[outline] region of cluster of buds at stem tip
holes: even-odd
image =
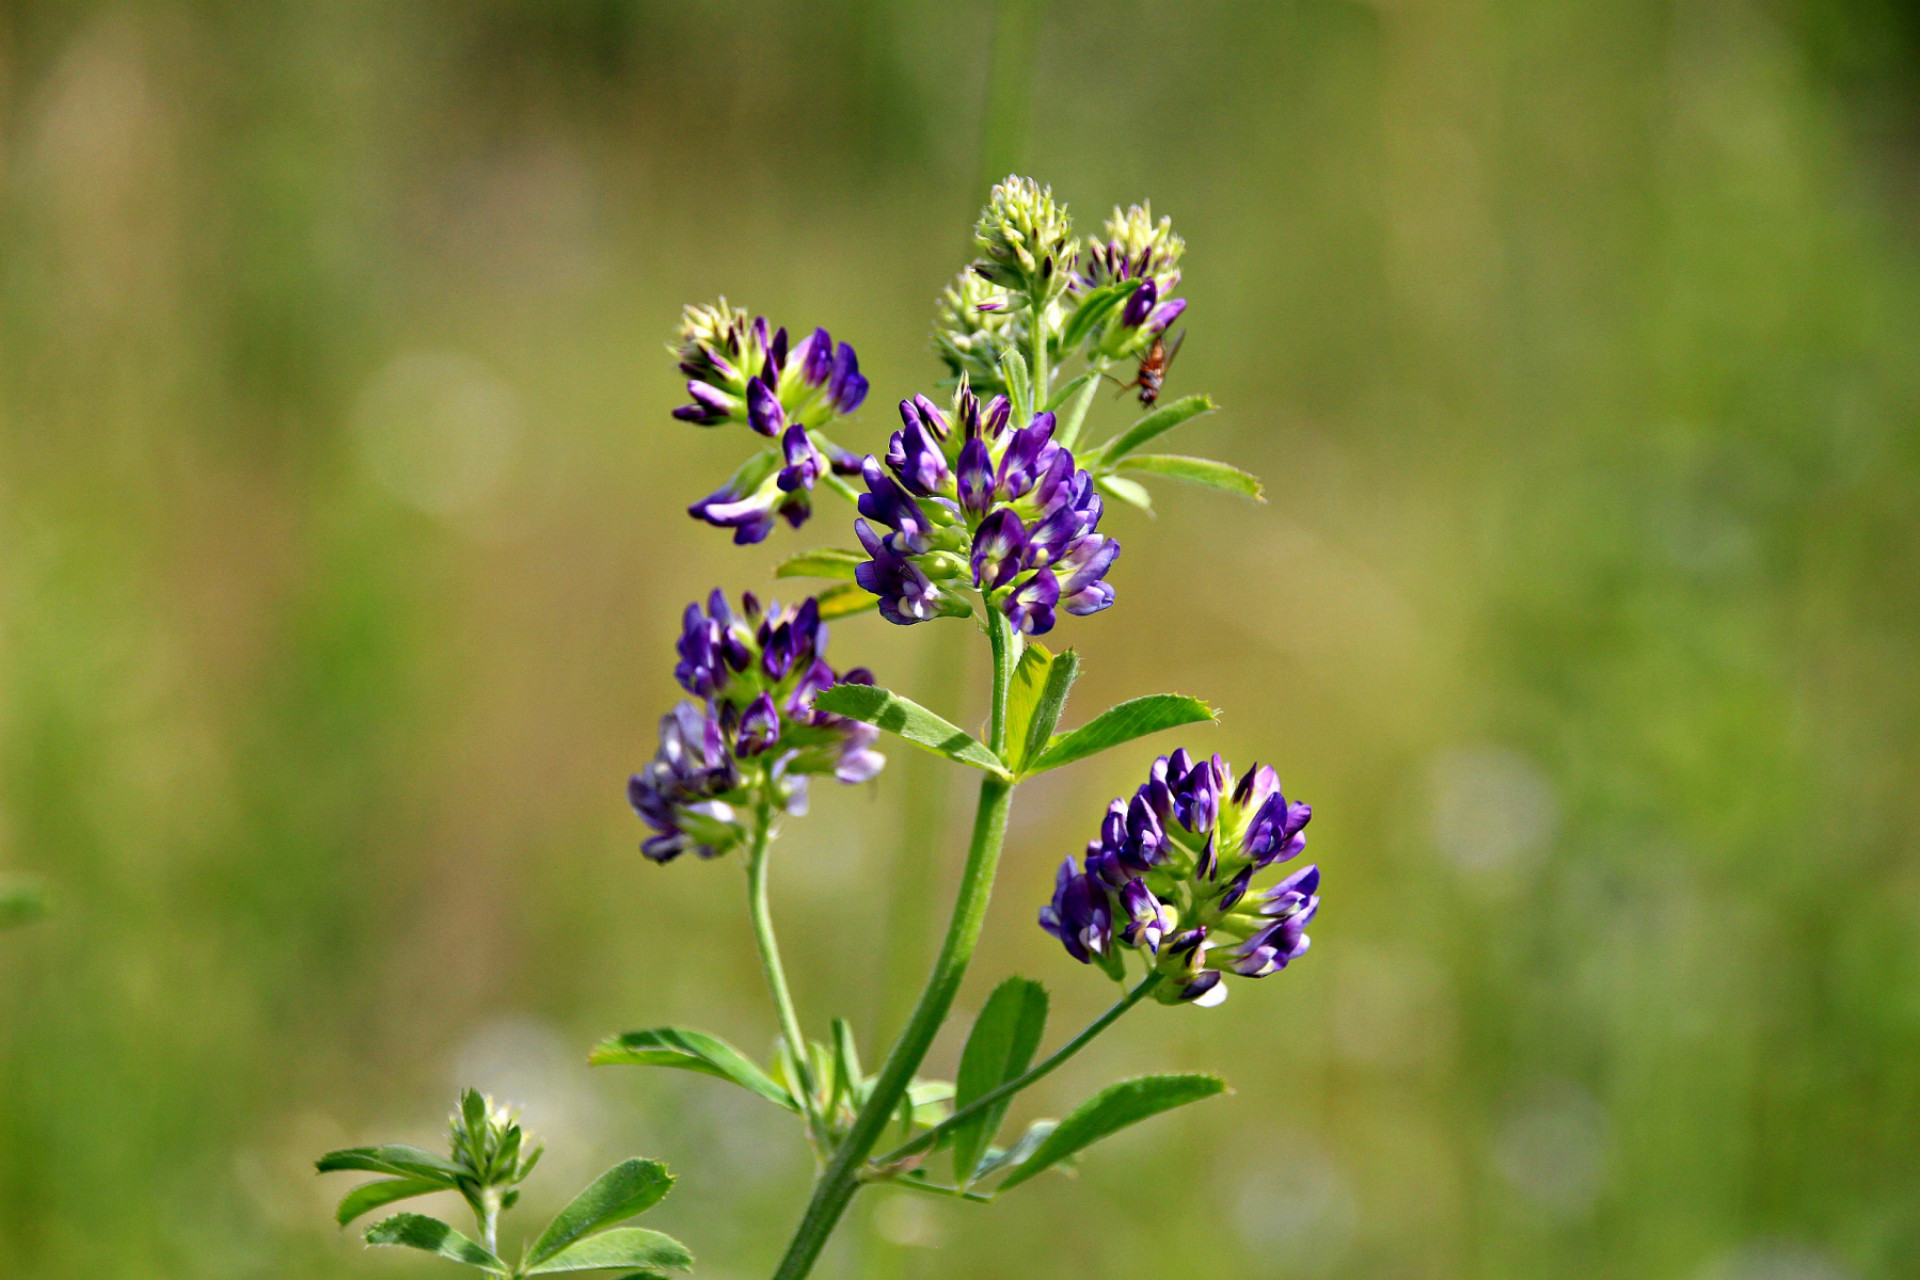
[[[1052,630],[1058,610],[1087,615],[1111,606],[1115,592],[1104,576],[1120,551],[1117,541],[1096,531],[1104,507],[1088,472],[1078,467],[1071,452],[1053,439],[1055,415],[1043,412],[1016,428],[1009,400],[1001,395],[982,405],[963,378],[948,414],[920,395],[899,404],[904,426],[891,437],[884,466],[870,455],[861,469],[868,492],[859,498],[856,532],[870,559],[855,570],[858,585],[879,598],[879,610],[890,622],[906,625],[942,616],[969,616],[968,587],[979,593],[987,607],[1001,609],[1018,632],[1037,635]]]
[[[1254,877],[1297,856],[1304,848],[1310,805],[1286,800],[1273,768],[1258,765],[1237,781],[1221,756],[1195,762],[1181,749],[1154,762],[1149,779],[1130,800],[1114,800],[1080,867],[1069,857],[1060,869],[1052,901],[1040,911],[1040,923],[1081,963],[1097,963],[1118,981],[1124,977],[1122,949],[1135,951],[1163,980],[1155,995],[1165,1003],[1217,1004],[1227,996],[1223,970],[1254,979],[1278,971],[1309,948],[1306,928],[1318,909],[1319,870],[1310,864],[1269,886],[1255,887]]]
[[[1074,295],[1082,296],[1106,285],[1137,283],[1123,305],[1092,335],[1089,355],[1116,359],[1138,355],[1183,313],[1187,301],[1170,296],[1181,280],[1178,264],[1186,246],[1182,238],[1173,232],[1170,218],[1163,217],[1155,224],[1149,204],[1114,209],[1099,238],[1090,236],[1070,286]]]
[[[460,1189],[470,1197],[489,1188],[516,1186],[531,1173],[543,1150],[540,1144],[531,1141],[518,1122],[518,1113],[474,1089],[465,1089],[449,1120],[450,1158],[468,1174]],[[464,1185],[469,1179],[476,1185],[470,1188]],[[499,1207],[509,1207],[509,1200]]]
[[[971,268],[982,280],[1023,298],[1029,308],[1043,307],[1064,292],[1071,281],[1076,253],[1071,220],[1065,205],[1054,200],[1051,191],[1030,179],[1011,175],[993,188],[975,228],[975,241],[980,255]]]
[[[734,529],[736,543],[759,543],[772,529],[777,515],[797,527],[811,515],[811,491],[818,476],[832,464],[851,475],[858,459],[823,445],[814,433],[837,415],[851,414],[864,400],[869,386],[850,344],[836,345],[823,327],[791,344],[785,328],[770,333],[767,320],[732,307],[722,298],[713,305],[686,307],[677,342],[669,345],[687,377],[691,402],[674,410],[673,417],[707,427],[739,422],[770,441],[719,490],[689,508],[690,514],[717,526]]]
[[[744,594],[738,615],[716,589],[705,606],[686,606],[674,675],[693,700],[683,700],[661,719],[659,749],[652,761],[629,780],[629,802],[654,833],[640,846],[647,857],[662,864],[689,850],[710,859],[746,842],[757,805],[771,812],[805,813],[809,777],[828,773],[845,784],[868,781],[879,773],[886,759],[873,749],[879,730],[814,707],[816,694],[838,683],[873,684],[873,675],[862,667],[838,674],[823,658],[829,635],[813,597],[791,611],[774,602],[764,609],[751,593]]]

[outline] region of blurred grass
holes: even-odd
[[[1913,20],[1904,7],[1862,0],[1522,5],[1203,2],[1178,8],[1051,3],[1041,24],[1027,158],[1092,228],[1110,204],[1150,196],[1190,240],[1190,341],[1170,385],[1224,402],[1183,445],[1260,471],[1269,507],[1167,491],[1157,523],[1117,512],[1119,605],[1060,631],[1088,660],[1078,710],[1158,687],[1210,696],[1228,716],[1200,745],[1270,761],[1314,805],[1327,904],[1310,958],[1211,1012],[1147,1010],[1022,1107],[1060,1107],[1122,1070],[1219,1067],[1239,1092],[1096,1152],[1075,1184],[1051,1179],[987,1210],[874,1199],[828,1275],[1135,1275],[1144,1256],[1241,1276],[1892,1278],[1920,1271],[1920,904],[1914,841],[1920,686]],[[620,791],[673,692],[666,655],[678,608],[715,583],[761,587],[776,556],[835,534],[843,513],[739,552],[679,513],[730,469],[739,439],[678,427],[664,340],[681,303],[718,294],[857,343],[876,390],[852,443],[875,446],[897,397],[930,384],[929,302],[966,251],[993,34],[989,5],[489,3],[14,5],[0,23],[0,869],[45,880],[58,910],[0,938],[0,1266],[31,1277],[429,1275],[436,1264],[360,1255],[307,1161],[347,1139],[433,1134],[462,1081],[515,1094],[555,1149],[528,1216],[619,1155],[658,1155],[684,1175],[660,1216],[719,1279],[764,1273],[802,1201],[806,1164],[783,1125],[708,1083],[585,1071],[584,1049],[604,1032],[684,1019],[757,1048],[771,1037],[731,865],[644,866]],[[896,848],[902,780],[950,782],[897,764],[876,787],[824,794],[778,855],[779,912],[802,1005],[893,1026],[885,925],[950,876],[957,846]],[[1009,970],[1048,981],[1062,1028],[1109,995],[1031,925],[1052,871],[1145,758],[1105,760],[1025,788],[970,1002]],[[954,643],[864,619],[838,626],[833,650],[954,716],[977,714],[980,690]],[[486,413],[431,417],[450,394]]]

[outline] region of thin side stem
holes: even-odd
[[[1033,410],[1037,414],[1050,397],[1051,374],[1048,355],[1048,336],[1044,320],[1046,307],[1041,297],[1035,296],[1031,303]]]
[[[1004,778],[989,776],[982,778],[973,832],[954,910],[940,954],[906,1028],[894,1044],[866,1102],[821,1177],[774,1280],[800,1280],[808,1274],[861,1183],[859,1172],[891,1121],[901,1099],[950,1010],[978,941],[1002,848],[1013,784]],[[1002,612],[989,609],[988,629],[994,652],[994,684],[990,736],[997,750],[1004,742],[1007,687],[1011,677],[1015,639]]]
[[[1068,1061],[1154,989],[1162,979],[1158,971],[1149,971],[1144,978],[1108,1010],[1059,1050],[1018,1077],[972,1101],[938,1124],[884,1155],[875,1158],[873,1164],[885,1169],[931,1148],[947,1133],[1003,1100],[1029,1087]]]
[[[747,864],[750,916],[766,981],[775,1004],[779,1025],[791,1051],[790,1059],[795,1065],[803,1110],[817,1148],[824,1152],[827,1136],[818,1108],[816,1090],[808,1060],[807,1048],[784,972],[770,915],[767,878],[768,853],[772,837],[773,812],[771,803],[764,798],[756,806],[754,828]]]

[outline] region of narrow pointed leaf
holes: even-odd
[[[1077,394],[1058,417],[1054,438],[1063,447],[1071,450],[1075,448],[1083,428],[1084,422],[1101,380],[1098,371],[1091,370],[1075,382],[1080,384]]]
[[[628,1033],[602,1042],[589,1056],[590,1065],[626,1064],[669,1067],[699,1072],[731,1081],[793,1112],[800,1109],[794,1097],[730,1044],[706,1033],[681,1028],[663,1027]]]
[[[385,1219],[368,1229],[365,1238],[369,1245],[410,1247],[503,1275],[510,1271],[504,1262],[478,1243],[466,1237],[442,1221],[425,1215],[406,1213]]]
[[[1159,694],[1129,700],[1116,705],[1076,730],[1054,737],[1043,752],[1025,769],[1028,774],[1041,772],[1073,762],[1142,736],[1191,723],[1210,722],[1217,718],[1216,712],[1201,700],[1181,695]]]
[[[353,1220],[373,1210],[401,1200],[448,1190],[446,1183],[414,1178],[395,1178],[378,1180],[364,1184],[347,1193],[338,1205],[335,1215],[337,1224],[343,1227]]]
[[[1046,684],[1043,688],[1019,746],[1021,766],[1023,771],[1028,761],[1038,760],[1044,753],[1051,740],[1078,672],[1079,660],[1075,651],[1069,650],[1060,655],[1051,663]]]
[[[1141,282],[1136,280],[1108,284],[1089,292],[1068,319],[1059,338],[1059,349],[1063,357],[1071,354],[1094,330],[1108,316],[1139,287]]]
[[[541,1263],[527,1268],[527,1275],[621,1268],[639,1268],[656,1273],[665,1269],[690,1270],[693,1258],[681,1243],[661,1232],[640,1228],[617,1228],[582,1239]]]
[[[437,1154],[403,1144],[387,1144],[382,1146],[344,1149],[328,1153],[315,1162],[318,1172],[351,1171],[373,1172],[432,1181],[443,1187],[453,1187],[465,1172],[462,1167]]]
[[[997,987],[977,1017],[963,1051],[956,1080],[955,1111],[1019,1076],[1030,1065],[1045,1028],[1049,999],[1042,984],[1020,977],[1011,977]],[[962,1189],[972,1181],[981,1156],[995,1134],[1012,1100],[1008,1097],[953,1130],[954,1180]]]
[[[876,609],[880,598],[869,593],[854,583],[848,582],[836,584],[817,593],[815,597],[822,619],[832,619],[852,615]]]
[[[1113,1132],[1174,1108],[1223,1093],[1226,1084],[1218,1076],[1190,1074],[1145,1076],[1120,1082],[1097,1094],[1062,1121],[1034,1149],[1031,1155],[1012,1169],[998,1189],[1004,1191],[1027,1180]]]
[[[1085,388],[1090,381],[1097,378],[1097,374],[1089,370],[1063,384],[1052,393],[1043,407],[1047,410],[1059,414],[1069,398],[1074,396]],[[1055,441],[1065,444],[1057,427],[1054,437]]]
[[[1137,470],[1235,494],[1261,502],[1265,502],[1262,482],[1252,474],[1226,463],[1208,459],[1175,455],[1142,454],[1125,458],[1117,465],[1124,470]]]
[[[1102,491],[1149,514],[1153,514],[1151,494],[1143,485],[1125,477],[1110,473],[1097,475],[1096,484]]]
[[[1196,417],[1212,411],[1217,407],[1207,395],[1188,396],[1160,407],[1142,417],[1127,429],[1103,444],[1089,465],[1111,466],[1151,440]]]
[[[835,548],[818,548],[792,555],[775,569],[775,576],[783,578],[796,577],[822,578],[852,581],[855,575],[855,569],[869,558],[861,552]]]
[[[1017,347],[1010,347],[1001,355],[1000,362],[1002,377],[1008,388],[1010,401],[1023,420],[1033,417],[1033,400],[1029,369],[1024,357]]]
[[[856,1043],[850,1025],[845,1019],[836,1017],[831,1021],[834,1039],[833,1054],[833,1088],[836,1094],[845,1097],[855,1108],[860,1105],[859,1090],[862,1074]]]
[[[881,687],[843,683],[817,694],[814,702],[817,708],[874,725],[947,758],[1004,777],[1007,770],[994,752],[969,734],[912,701]]]
[[[673,1186],[674,1178],[661,1163],[633,1157],[613,1167],[588,1186],[554,1218],[533,1245],[528,1256],[529,1265],[544,1262],[589,1233],[640,1214],[664,1198]]]

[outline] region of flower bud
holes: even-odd
[[[1043,188],[1031,179],[1011,176],[993,188],[975,229],[975,241],[981,255],[972,268],[982,280],[1022,296],[1029,306],[1048,302],[1063,292],[1070,278],[1076,255],[1071,220],[1065,206],[1054,201],[1050,188]]]

